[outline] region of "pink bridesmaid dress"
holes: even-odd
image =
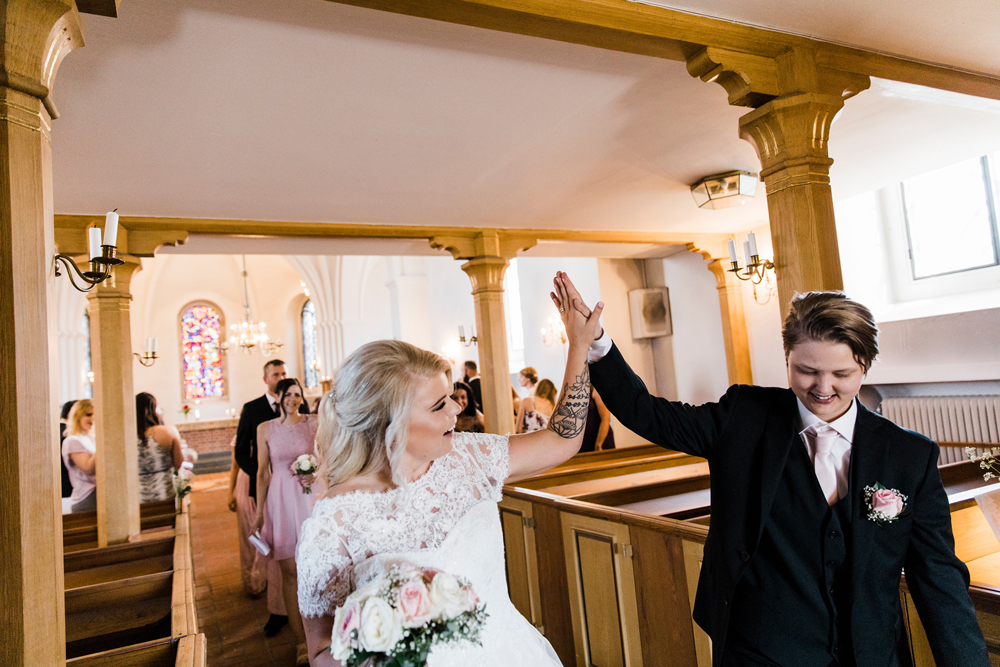
[[[272,474],[268,492],[262,537],[272,545],[272,556],[276,561],[294,557],[301,525],[311,514],[315,495],[308,494],[291,471],[292,463],[303,454],[315,454],[315,437],[318,423],[315,415],[304,415],[299,424],[291,425],[276,419],[269,422],[268,444]]]

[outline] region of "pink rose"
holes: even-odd
[[[480,601],[477,595],[472,587],[468,586],[466,589],[466,593],[469,605],[470,611],[475,610],[478,606]]]
[[[356,646],[357,642],[351,636],[352,632],[360,629],[361,621],[361,610],[360,605],[355,602],[351,602],[346,604],[341,608],[337,610],[335,626],[334,631],[341,643],[345,647]]]
[[[891,519],[896,517],[901,513],[904,504],[902,500],[894,491],[887,489],[878,489],[872,496],[872,510],[882,514],[887,518]]]
[[[402,562],[398,564],[400,576],[405,579],[422,579],[425,573],[419,568],[407,562]]]
[[[432,618],[432,607],[427,587],[420,578],[405,582],[398,590],[398,608],[403,617],[403,626],[409,628],[420,627]]]

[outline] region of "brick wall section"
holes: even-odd
[[[224,451],[229,451],[231,442],[237,433],[238,419],[180,423],[177,426],[182,439],[186,442],[187,446],[201,454]]]

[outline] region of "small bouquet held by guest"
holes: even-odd
[[[294,461],[291,466],[291,471],[293,475],[304,477],[313,477],[318,469],[318,463],[315,457],[309,454],[303,454]],[[304,493],[308,494],[312,493],[311,486],[312,479],[303,484]]]
[[[480,606],[478,597],[469,583],[446,573],[431,569],[422,569],[407,563],[389,565],[387,572],[352,593],[335,613],[331,649],[333,657],[349,667],[358,667],[370,660],[379,667],[424,667],[434,646],[464,641],[481,645],[480,633],[487,616],[484,605]]]
[[[181,468],[173,472],[173,480],[176,497],[181,500],[192,490],[191,481],[194,478],[193,465],[186,461],[181,464]]]

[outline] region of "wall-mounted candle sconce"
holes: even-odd
[[[459,341],[463,346],[468,347],[477,344],[478,339],[477,338],[475,328],[473,325],[472,332],[471,336],[467,342],[465,335],[465,330],[463,325],[458,325],[459,335]]]
[[[147,337],[145,340],[145,349],[143,354],[133,353],[141,365],[148,367],[153,365],[158,357],[156,353],[157,352],[158,340],[156,337]]]
[[[543,341],[546,346],[551,346],[557,341],[564,345],[567,341],[567,336],[564,325],[561,320],[556,324],[551,317],[548,320],[547,327],[542,328],[541,331]]]
[[[69,276],[74,288],[81,292],[88,292],[111,276],[113,266],[124,262],[116,257],[117,250],[116,245],[118,229],[118,215],[115,211],[107,213],[103,243],[101,236],[101,230],[96,227],[89,228],[88,233],[90,264],[89,271],[81,271],[71,256],[63,254],[54,255],[56,277],[63,275],[59,268],[59,262],[63,263],[67,268]],[[78,284],[74,274],[88,286],[83,287]]]
[[[774,271],[774,263],[769,260],[760,260],[758,253],[754,232],[750,232],[747,239],[743,244],[746,266],[744,270],[740,268],[737,256],[735,243],[731,238],[728,242],[728,246],[732,268],[728,270],[741,280],[747,280],[759,285],[765,278],[766,270]]]

